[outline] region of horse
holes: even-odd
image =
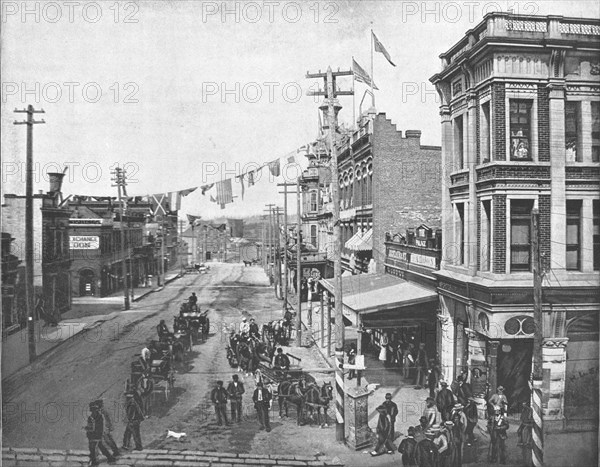
[[[254,369],[255,369],[254,364],[255,357],[253,348],[251,343],[247,341],[240,341],[237,346],[237,358],[239,365],[239,371],[244,371],[246,374],[253,373]]]
[[[296,406],[297,418],[297,424],[300,425],[303,417],[304,404],[306,388],[306,384],[304,380],[300,380],[299,382],[283,381],[277,387],[279,411],[279,417],[282,418],[282,409],[285,408],[285,416],[288,417],[288,403],[292,403]]]
[[[327,412],[329,403],[333,398],[333,389],[330,381],[322,383],[324,384],[320,387],[315,383],[308,388],[304,396],[305,397],[304,402],[310,413],[310,419],[314,420],[314,413],[316,410],[317,416],[317,423],[324,427],[328,426],[327,420],[328,422]],[[324,422],[321,424],[321,409],[323,409],[324,417]]]
[[[234,368],[238,367],[238,362],[237,357],[235,353],[232,348],[228,346],[227,348],[226,346],[227,358],[229,363],[232,368]]]
[[[259,341],[255,345],[255,354],[259,362],[261,361],[265,362],[269,364],[271,363],[275,352],[275,347],[271,345],[271,342],[267,340],[267,342],[263,341]]]
[[[154,384],[153,379],[148,375],[150,373],[144,372],[140,378],[137,383],[137,389],[141,396],[143,404],[142,409],[145,416],[149,416],[151,407],[150,399],[153,393],[154,388]]]

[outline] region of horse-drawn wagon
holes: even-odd
[[[207,315],[209,310],[201,312],[197,305],[193,305],[186,301],[181,304],[180,311],[180,318],[184,320],[191,334],[193,343],[197,343],[201,337],[203,338],[208,335],[210,326],[210,321]]]

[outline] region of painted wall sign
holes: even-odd
[[[83,249],[87,250],[94,249],[99,249],[100,245],[99,236],[70,236],[70,249],[74,250],[77,249]]]

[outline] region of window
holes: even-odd
[[[454,141],[455,159],[456,165],[455,170],[464,169],[464,162],[463,139],[464,135],[463,126],[463,118],[464,117],[460,116],[454,119]]]
[[[310,210],[311,212],[315,212],[318,210],[317,203],[317,193],[315,192],[311,192],[310,195]]]
[[[464,264],[464,254],[465,250],[464,243],[465,221],[464,216],[464,203],[456,203],[457,217],[456,234],[457,256],[457,264]]]
[[[593,270],[600,270],[600,201],[594,199],[593,204]]]
[[[565,138],[566,160],[573,162],[582,160],[582,153],[579,148],[580,106],[580,102],[574,101],[565,101]]]
[[[510,100],[510,160],[532,160],[530,147],[531,131],[531,115],[532,101],[528,100]]]
[[[567,214],[566,248],[566,270],[580,270],[581,262],[580,255],[581,247],[580,249],[581,240],[580,236],[581,230],[581,210],[582,204],[581,200],[567,200],[566,206]]]
[[[531,211],[533,207],[533,200],[512,200],[510,210],[511,230],[511,264],[510,268],[511,272],[520,271],[531,271]]]
[[[487,102],[481,105],[480,142],[480,156],[481,163],[485,163],[490,161],[491,136],[490,132],[491,128],[490,121],[490,104],[491,103]]]
[[[367,204],[372,204],[372,198],[373,200],[372,193],[372,180],[373,176],[371,172],[366,178],[366,199]]]
[[[591,102],[592,126],[592,162],[600,162],[600,102],[596,101]]]
[[[486,200],[481,202],[481,238],[480,266],[482,271],[489,271],[491,262],[491,233],[492,229],[491,222],[491,200]]]
[[[317,226],[315,225],[311,225],[310,240],[311,244],[316,247],[317,247]]]

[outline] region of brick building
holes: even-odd
[[[210,222],[196,221],[193,226],[188,227],[181,235],[182,239],[186,244],[188,258],[192,264],[210,261],[227,261],[227,250],[230,238],[228,234],[230,230],[227,223],[215,224]]]
[[[463,369],[485,381],[491,393],[500,385],[505,386],[510,406],[515,409],[530,396],[529,385],[533,347],[533,285],[531,243],[531,209],[540,209],[540,244],[544,270],[543,293],[544,370],[550,370],[549,397],[544,419],[549,429],[597,427],[598,399],[598,318],[600,309],[599,278],[599,202],[600,98],[598,53],[600,49],[600,21],[594,20],[492,13],[441,56],[443,70],[431,78],[441,97],[443,177],[442,203],[443,257],[439,273],[441,352],[446,374],[450,379]]]

